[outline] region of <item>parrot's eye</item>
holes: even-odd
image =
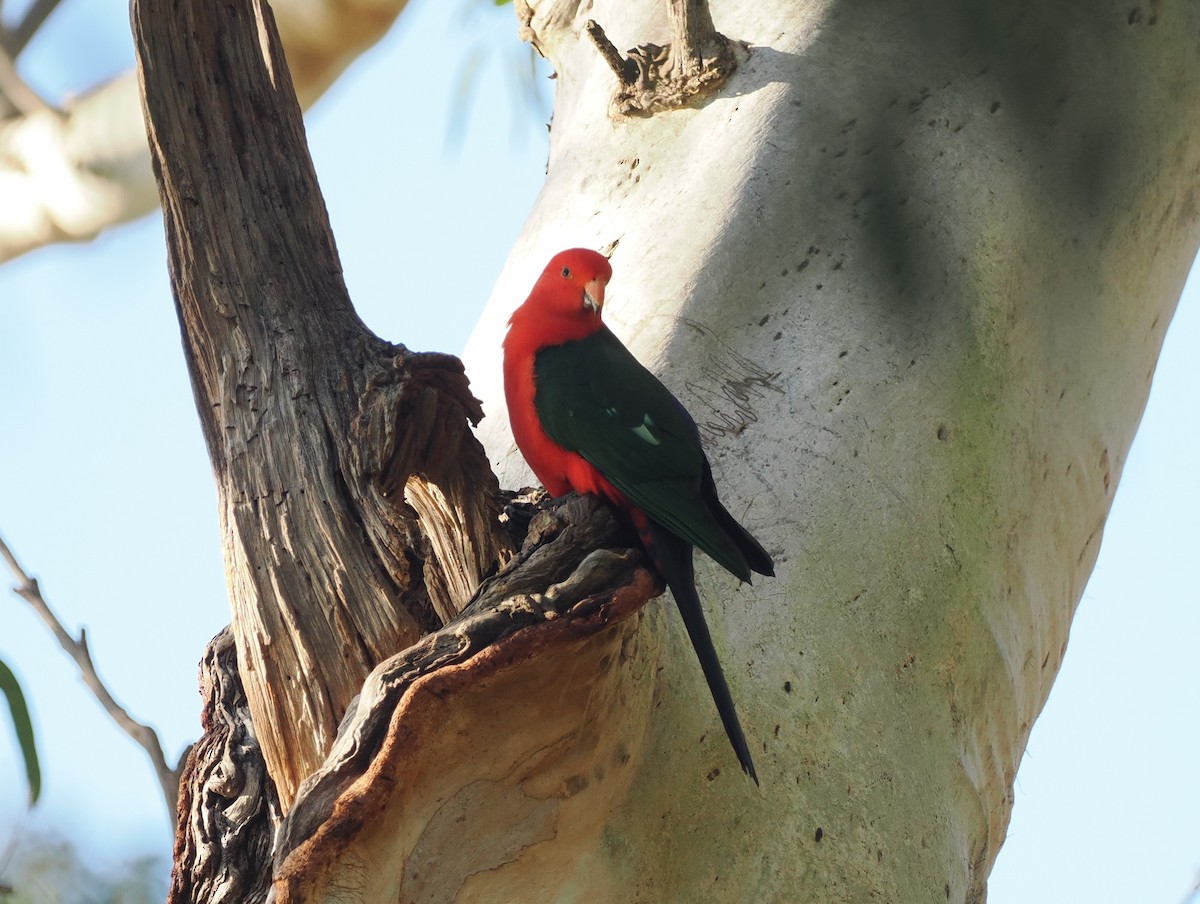
[[[567,278],[571,278],[571,271],[569,267],[563,267],[561,273],[562,277]]]

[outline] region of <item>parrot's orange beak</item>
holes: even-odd
[[[593,279],[586,283],[584,287],[584,304],[594,312],[599,313],[603,305],[605,289],[605,283],[598,279]]]

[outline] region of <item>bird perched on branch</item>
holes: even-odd
[[[549,493],[556,497],[575,491],[603,496],[633,524],[649,557],[672,592],[707,681],[722,722],[743,770],[757,783],[756,771],[703,614],[694,579],[693,547],[701,549],[740,580],[750,582],[751,572],[773,576],[773,559],[721,504],[695,423],[680,402],[628,350],[604,324],[600,315],[612,269],[607,259],[591,249],[572,249],[553,256],[525,302],[513,313],[503,345],[505,391],[513,434],[525,459]]]

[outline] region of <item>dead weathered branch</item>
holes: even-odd
[[[370,334],[352,308],[307,146],[300,111],[271,11],[262,0],[227,4],[219,17],[204,0],[136,0],[132,12],[149,136],[161,189],[172,279],[197,406],[218,484],[237,644],[245,689],[266,762],[286,808],[299,783],[323,762],[345,709],[375,665],[438,627],[508,552],[508,539],[499,525],[499,488],[470,426],[482,416],[457,358],[415,353]]]
[[[156,732],[149,726],[136,720],[118,703],[100,677],[92,660],[85,630],[81,629],[78,639],[71,635],[49,606],[42,593],[37,580],[24,569],[4,540],[0,537],[0,554],[18,582],[12,589],[15,594],[27,602],[48,627],[62,648],[75,662],[86,685],[118,727],[143,748],[150,759],[169,813],[174,812],[178,798],[182,760],[173,767],[169,765]]]

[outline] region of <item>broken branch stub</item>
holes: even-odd
[[[623,58],[596,20],[588,20],[584,29],[618,80],[610,106],[610,113],[616,117],[649,116],[657,112],[700,105],[719,90],[737,68],[740,54],[748,53],[748,45],[733,41],[716,31],[705,0],[668,0],[667,5],[672,41],[666,47],[646,42],[628,51],[628,56]]]
[[[511,547],[497,520],[503,502],[486,456],[471,430],[484,417],[479,401],[473,397],[460,359],[441,353],[412,354],[396,345],[397,354],[386,367],[371,370],[353,422],[352,470],[370,477],[381,498],[389,502],[380,513],[382,519],[406,503],[416,511],[427,547],[423,579],[432,605],[442,624],[450,621],[473,595],[481,577],[511,555]],[[395,543],[407,539],[385,523],[369,533],[373,540]],[[403,544],[378,551],[394,560],[409,554]]]

